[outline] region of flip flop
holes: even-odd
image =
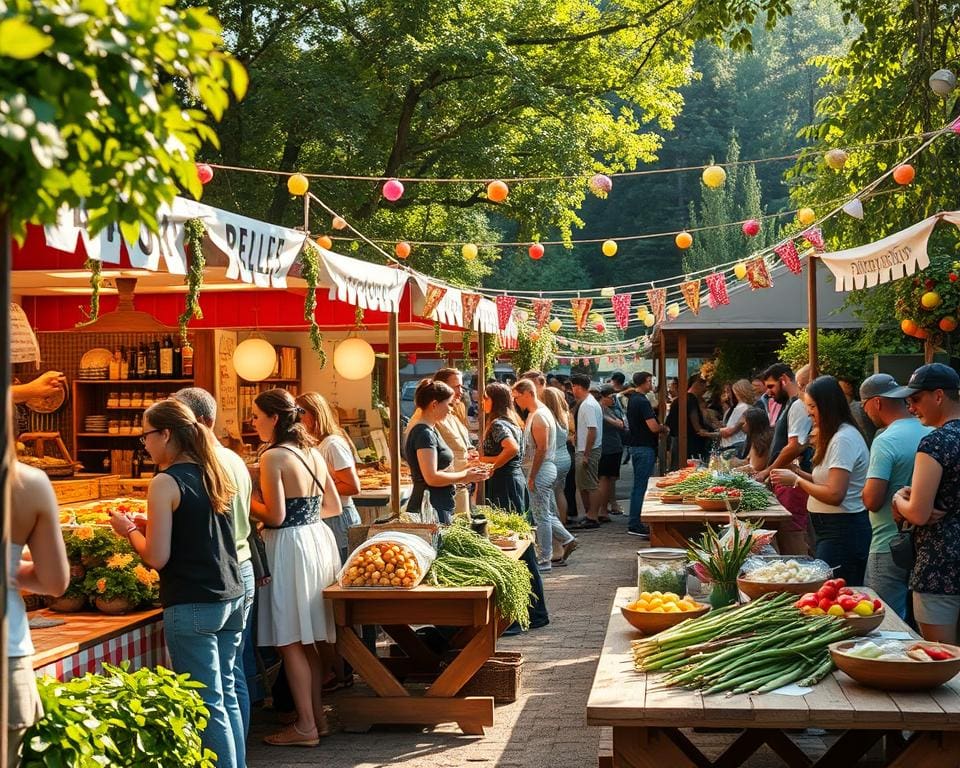
[[[600,523],[607,523],[611,522],[611,518],[608,516],[598,516],[597,520],[598,519]]]
[[[263,739],[264,743],[271,746],[289,747],[293,746],[302,747],[315,747],[319,745],[319,731],[315,728],[305,734],[299,730],[295,724],[293,724],[275,733],[268,736]]]

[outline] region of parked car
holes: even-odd
[[[401,416],[408,421],[412,416],[416,408],[414,397],[418,382],[414,381],[404,382],[401,388],[400,403],[400,408]]]

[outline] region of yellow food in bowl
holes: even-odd
[[[698,610],[702,607],[688,595],[682,598],[671,592],[663,593],[659,591],[652,592],[641,592],[637,600],[626,607],[631,610],[658,613],[674,613]]]

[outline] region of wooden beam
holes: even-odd
[[[678,462],[680,467],[685,466],[688,454],[687,433],[689,415],[687,411],[687,391],[689,384],[687,368],[687,339],[685,331],[679,331],[677,337],[678,371],[678,396],[679,400],[678,423]]]
[[[661,331],[658,347],[657,367],[658,387],[658,414],[660,423],[664,423],[666,418],[668,394],[668,380],[666,366],[666,345],[664,335]],[[660,475],[666,474],[670,461],[670,443],[669,439],[658,440],[658,462]]]
[[[818,328],[816,258],[812,254],[807,257],[807,292],[808,314],[808,361],[810,368],[809,380],[811,381],[819,375],[818,368],[818,359],[817,338]]]
[[[482,407],[485,394],[487,375],[486,365],[487,347],[487,334],[477,331],[477,338],[478,359],[477,370],[478,412],[478,433],[481,452],[486,426],[486,416]],[[478,483],[477,500],[479,504],[485,504],[485,480]]]
[[[5,768],[7,764],[8,712],[8,667],[7,644],[8,629],[6,618],[7,614],[8,566],[11,518],[11,466],[9,459],[14,451],[2,450],[0,454],[0,680],[5,681],[0,687],[0,768]],[[0,273],[4,278],[0,283],[0,299],[9,310],[0,321],[0,348],[7,352],[0,357],[0,433],[5,444],[7,437],[13,432],[10,423],[14,410],[8,405],[12,378],[10,313],[12,250],[9,213],[0,214]]]
[[[390,507],[392,516],[399,516],[401,501],[400,495],[401,485],[400,473],[401,439],[402,434],[401,423],[399,369],[400,364],[399,341],[399,323],[397,313],[389,313],[388,342],[387,378],[389,415],[391,427],[388,434],[390,459]]]

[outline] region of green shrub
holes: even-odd
[[[820,375],[843,376],[851,379],[856,383],[862,380],[866,372],[869,358],[856,344],[856,339],[849,334],[841,331],[817,331],[817,356]],[[777,351],[778,359],[787,364],[795,371],[808,362],[808,346],[809,334],[808,329],[804,328],[792,333],[787,331],[784,335],[786,343]]]

